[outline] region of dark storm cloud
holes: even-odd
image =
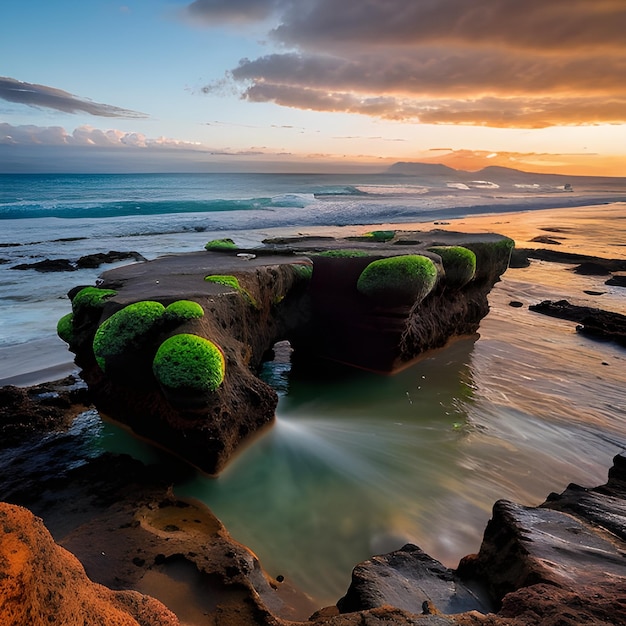
[[[619,123],[626,121],[626,45],[626,3],[622,0],[496,0],[265,0],[258,4],[265,18],[272,14],[278,24],[270,34],[286,51],[241,61],[227,76],[240,86],[242,97],[255,102],[268,101],[291,107],[315,110],[353,112],[390,119],[416,119],[424,122],[533,127],[567,124]],[[233,19],[244,14],[251,0],[239,0],[231,3],[197,0],[192,6],[229,7]]]
[[[52,109],[68,113],[84,112],[95,116],[121,118],[146,118],[145,114],[105,104],[94,102],[87,99],[81,98],[59,89],[42,85],[23,82],[7,77],[0,77],[0,99],[11,102],[35,107]]]

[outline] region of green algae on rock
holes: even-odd
[[[71,344],[74,337],[74,330],[73,321],[74,313],[68,313],[60,318],[57,323],[57,334],[65,343]]]
[[[72,308],[74,313],[77,313],[81,310],[86,308],[99,309],[103,307],[106,300],[114,296],[117,292],[111,289],[103,289],[89,286],[79,290],[72,299]]]
[[[369,297],[378,299],[409,300],[417,303],[424,299],[432,290],[437,280],[437,268],[430,258],[419,255],[402,255],[373,261],[363,271],[357,280],[357,288],[359,292]]]
[[[158,382],[168,390],[200,392],[212,392],[218,389],[224,380],[225,370],[225,363],[224,356],[221,350],[216,344],[209,340],[194,334],[181,333],[168,338],[158,349],[153,362],[153,372]]]
[[[101,369],[106,372],[109,365],[117,360],[121,360],[130,353],[139,350],[148,346],[156,326],[160,325],[166,308],[160,303],[155,301],[141,301],[129,305],[114,314],[100,325],[95,334],[93,341],[93,350],[96,361]]]
[[[204,310],[200,304],[194,301],[188,300],[178,300],[165,307],[164,316],[167,321],[177,322],[181,323],[193,319],[198,319],[204,316]]]
[[[239,249],[235,243],[231,238],[226,238],[220,239],[212,240],[206,243],[204,247],[206,251],[232,250]]]
[[[474,278],[476,271],[476,254],[472,251],[462,246],[434,246],[427,249],[429,251],[437,254],[441,257],[443,266],[445,272],[446,284],[453,287],[459,288],[464,286]]]

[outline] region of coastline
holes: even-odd
[[[626,243],[623,212],[624,203],[614,205],[591,206],[578,209],[551,209],[503,214],[493,213],[477,216],[443,219],[432,222],[423,222],[407,224],[378,224],[369,226],[327,227],[307,230],[306,234],[335,235],[345,236],[362,233],[374,229],[414,229],[424,230],[439,229],[463,232],[498,232],[515,239],[517,247],[545,247],[531,240],[542,233],[555,233],[553,229],[559,229],[557,236],[563,236],[558,247],[570,251],[608,256],[613,256],[604,244],[595,251],[592,246],[583,246],[583,240],[588,239],[592,233],[591,226],[599,218],[611,221],[615,226],[614,249],[623,253]],[[38,367],[37,371],[18,373],[12,378],[21,386],[31,386],[40,377],[55,376],[46,380],[56,380],[56,373],[74,369],[73,364],[58,358],[61,353],[55,345],[59,340],[55,337],[50,341],[28,346],[13,368],[28,367],[29,360],[37,361]],[[167,579],[162,579],[144,591],[165,593],[168,586]],[[179,581],[180,588],[194,597],[190,590],[194,588],[195,581]],[[200,603],[194,610],[196,615],[201,615],[203,607]],[[293,234],[293,229],[279,232],[271,234]],[[71,280],[71,275],[64,275],[65,280]],[[624,289],[616,291],[623,297]],[[108,572],[107,576],[112,577],[115,572]],[[527,271],[532,278],[532,267]],[[61,343],[60,347],[64,349],[66,344]],[[80,544],[80,537],[74,539]],[[304,603],[308,610],[311,605]],[[300,598],[296,592],[295,599]]]
[[[488,212],[472,215],[454,216],[455,210],[447,214],[443,210],[437,219],[425,221],[401,223],[382,223],[366,225],[273,228],[263,232],[268,237],[303,235],[312,235],[345,237],[358,235],[371,230],[421,230],[425,231],[437,229],[473,233],[495,232],[514,239],[518,248],[547,248],[615,259],[626,255],[626,202],[617,202],[608,204],[546,209],[517,210],[510,212]],[[6,385],[27,386],[55,380],[77,371],[65,343],[55,335],[30,342],[0,347],[0,386]],[[606,244],[594,236],[594,228],[600,220],[609,220],[614,227],[613,244],[607,248]],[[558,245],[546,245],[531,241],[536,236],[554,234],[554,228],[563,232],[556,234]],[[72,273],[61,273],[56,276],[65,283],[67,290],[74,286]]]

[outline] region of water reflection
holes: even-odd
[[[528,505],[540,504],[551,491],[561,491],[571,480],[586,485],[602,484],[613,456],[625,447],[626,405],[623,374],[626,352],[617,346],[593,342],[576,334],[572,324],[508,306],[509,300],[524,298],[523,273],[508,272],[490,295],[492,310],[480,327],[481,338],[461,339],[395,376],[387,377],[326,364],[303,372],[296,365],[290,375],[283,358],[269,371],[281,393],[276,425],[237,458],[222,476],[213,482],[199,476],[176,491],[203,499],[226,525],[235,538],[252,547],[272,575],[283,574],[322,603],[333,603],[346,591],[355,563],[412,541],[448,566],[455,567],[460,557],[477,550],[494,501],[504,497]],[[545,298],[554,293],[554,281],[546,277]],[[533,297],[544,296],[535,284]],[[562,267],[543,269],[564,272]]]
[[[234,537],[251,546],[274,575],[283,574],[320,600],[334,602],[346,591],[354,564],[374,554],[393,550],[432,531],[437,504],[442,495],[458,489],[466,469],[454,462],[460,442],[472,430],[463,407],[471,396],[469,361],[475,338],[464,339],[395,376],[387,377],[325,364],[317,376],[303,375],[295,368],[289,380],[289,392],[280,399],[275,426],[236,459],[216,481],[197,480],[176,490],[203,499],[225,523]]]
[[[604,483],[612,457],[626,447],[626,350],[577,335],[573,324],[507,305],[513,299],[526,304],[588,287],[561,266],[542,264],[532,269],[533,285],[526,278],[528,270],[510,270],[490,294],[491,311],[481,324],[480,336],[457,341],[392,377],[323,364],[305,368],[296,362],[291,372],[285,345],[265,374],[281,395],[275,424],[237,457],[217,480],[195,473],[175,487],[176,493],[202,499],[225,524],[232,536],[255,551],[270,574],[284,576],[323,604],[333,603],[347,591],[353,566],[374,554],[388,552],[412,541],[448,566],[455,567],[462,556],[477,551],[494,502],[502,497],[529,505],[539,505],[551,491],[561,491],[570,481],[589,486]],[[123,450],[150,462],[170,463],[162,454],[106,425],[101,434],[102,445],[111,450]],[[606,304],[621,307],[620,293]]]

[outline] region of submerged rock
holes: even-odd
[[[595,339],[614,341],[620,345],[626,346],[626,316],[621,314],[592,307],[573,305],[566,300],[554,301],[547,300],[529,307],[530,310],[553,317],[573,321],[578,323],[576,330],[582,334]]]

